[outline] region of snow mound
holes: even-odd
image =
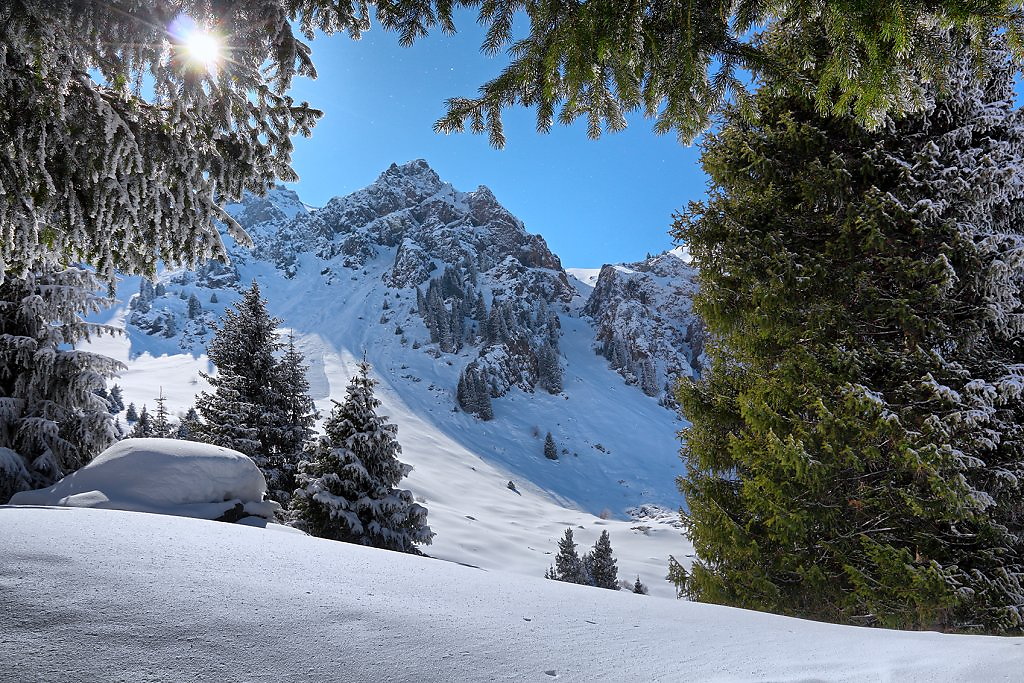
[[[86,466],[64,478],[49,488],[18,493],[10,501],[10,505],[24,505],[102,508],[219,520],[231,511],[233,517],[254,516],[272,519],[280,506],[272,501],[263,501],[267,483],[262,473],[250,458],[233,450],[201,443],[169,439],[145,438],[124,440],[107,449]]]

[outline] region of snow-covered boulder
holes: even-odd
[[[266,481],[261,471],[250,458],[233,450],[201,443],[169,439],[144,438],[123,440],[108,448],[85,467],[67,476],[49,488],[17,493],[10,501],[11,505],[82,507],[135,511],[215,520],[220,519],[236,520],[250,515],[271,520],[280,506],[276,502],[264,500]]]

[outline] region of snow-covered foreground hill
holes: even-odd
[[[734,609],[589,588],[316,539],[282,531],[174,517],[106,510],[0,507],[0,631],[3,635],[0,663],[4,681],[44,681],[583,681],[1018,681],[1024,663],[1024,639],[899,632],[829,625]]]

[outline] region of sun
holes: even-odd
[[[181,46],[184,57],[191,66],[213,72],[223,59],[223,40],[217,35],[211,32],[197,27],[182,35]]]

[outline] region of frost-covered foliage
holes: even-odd
[[[276,179],[296,180],[290,165],[293,134],[308,135],[321,113],[285,94],[295,76],[316,77],[308,47],[293,34],[293,25],[312,39],[313,30],[359,32],[368,26],[364,8],[321,0],[257,0],[228,4],[206,0],[176,0],[156,3],[140,0],[16,0],[1,7],[0,96],[7,113],[0,121],[0,147],[7,162],[0,167],[0,263],[17,274],[50,249],[96,266],[101,277],[112,279],[115,269],[152,274],[158,261],[190,264],[226,254],[216,223],[220,220],[237,240],[248,241],[244,232],[221,208],[225,201],[240,198],[244,190],[262,194]],[[204,31],[221,44],[222,58],[209,65],[189,54],[190,35]]]
[[[404,552],[418,553],[417,545],[430,544],[434,535],[427,524],[427,509],[415,502],[410,491],[395,488],[412,468],[397,459],[402,450],[397,440],[397,427],[375,412],[381,402],[372,394],[376,381],[369,377],[370,366],[363,361],[348,387],[344,403],[336,403],[324,426],[326,434],[309,447],[306,460],[300,464],[299,487],[294,493],[292,505],[296,526],[315,536]]]
[[[604,529],[591,550],[581,558],[577,552],[572,529],[567,528],[563,537],[558,543],[558,552],[555,559],[555,564],[545,574],[545,578],[560,581],[614,590],[619,590],[618,572],[610,541],[610,534]]]
[[[254,460],[266,476],[271,498],[280,502],[287,501],[294,481],[294,471],[315,416],[308,392],[303,358],[291,342],[281,360],[276,356],[285,345],[278,339],[277,328],[280,321],[268,314],[255,280],[237,304],[237,310],[228,308],[208,348],[209,359],[218,368],[215,375],[204,375],[214,389],[212,393],[203,392],[196,398],[196,408],[203,421],[193,427],[193,438],[241,452]]]
[[[555,564],[547,571],[545,578],[577,584],[585,584],[589,583],[584,564],[577,551],[572,529],[567,528],[562,539],[558,543],[558,552],[555,559]]]
[[[601,588],[613,590],[619,590],[617,565],[610,542],[610,536],[607,530],[603,530],[595,543],[592,550],[584,557],[584,563],[592,585]]]
[[[99,292],[99,284],[91,272],[82,269],[43,265],[21,277],[8,276],[0,286],[0,501],[5,501],[17,491],[48,486],[69,472],[79,469],[116,438],[110,401],[97,394],[122,367],[120,363],[104,356],[76,349],[77,345],[97,335],[114,333],[114,329],[84,321],[83,317],[110,304]]]
[[[824,118],[804,97],[767,91],[757,96],[754,118],[733,110],[702,158],[713,183],[709,202],[692,206],[675,226],[701,268],[702,286],[696,306],[711,330],[711,372],[680,392],[684,413],[694,425],[685,431],[688,477],[679,480],[690,507],[689,531],[699,558],[681,584],[693,598],[830,620],[920,628],[973,629],[1018,633],[1024,630],[1024,403],[1022,399],[1024,307],[1024,120],[1014,105],[1014,72],[1002,37],[991,37],[980,59],[955,36],[945,36],[960,57],[948,67],[947,88],[930,91],[927,110],[869,133],[850,118]]]

